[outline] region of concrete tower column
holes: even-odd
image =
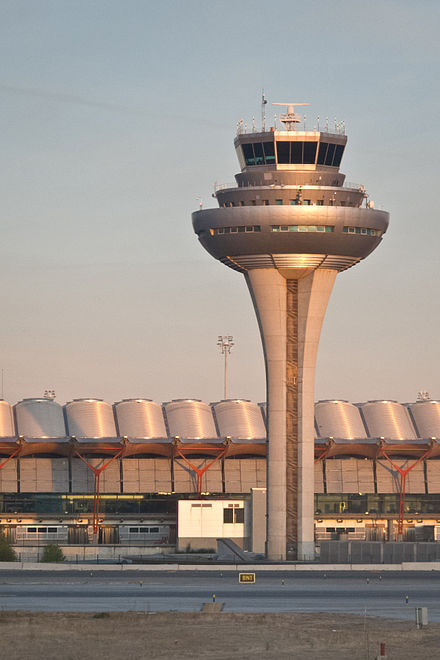
[[[329,269],[308,270],[294,269],[279,270],[269,269],[250,269],[245,276],[253,301],[260,329],[265,358],[268,412],[267,557],[272,560],[283,560],[287,558],[314,559],[314,384],[315,366],[322,323],[337,272]]]

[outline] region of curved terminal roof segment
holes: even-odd
[[[128,399],[114,403],[117,427],[114,420],[112,406],[108,403],[94,399],[79,399],[62,406],[48,398],[30,398],[19,402],[13,407],[7,402],[0,400],[0,438],[15,443],[19,435],[32,440],[35,448],[38,440],[54,439],[65,442],[68,437],[93,440],[94,447],[99,439],[125,438],[138,441],[138,449],[144,439],[153,453],[162,445],[169,444],[174,437],[183,441],[206,440],[208,444],[223,443],[226,438],[246,442],[250,448],[253,441],[258,452],[262,452],[261,443],[266,444],[265,403],[256,404],[246,400],[234,399],[210,404],[192,399],[176,400],[162,405],[147,399]],[[346,447],[346,453],[374,452],[373,445],[382,438],[389,442],[396,442],[412,447],[411,443],[440,439],[440,401],[419,401],[405,405],[391,401],[375,401],[359,404],[338,400],[326,400],[315,403],[315,425],[317,432],[315,443],[319,445],[328,440],[334,445],[330,456]],[[14,425],[13,408],[18,422],[18,429]],[[169,428],[166,427],[163,408],[165,408]],[[156,450],[150,443],[156,439]],[[416,426],[412,422],[409,409],[414,418]],[[66,429],[64,417],[69,425]]]
[[[197,440],[218,438],[211,407],[202,401],[191,399],[184,399],[182,400],[174,400],[164,405],[168,423],[170,437],[179,437],[184,440],[189,439],[193,439]]]
[[[409,415],[407,408],[397,401],[373,401],[362,404],[361,409],[369,432],[369,436],[373,438],[383,438],[402,441],[416,439],[417,436]]]
[[[119,432],[119,436],[124,437],[142,439],[151,439],[155,438],[160,439],[167,438],[167,433],[161,405],[153,401],[145,399],[126,399],[115,404],[115,411]]]
[[[28,438],[64,438],[67,436],[62,406],[49,398],[28,398],[16,404],[15,411],[18,435]]]
[[[237,399],[222,401],[213,405],[216,417],[220,435],[222,437],[230,437],[234,439],[262,439],[266,438],[266,430],[263,419],[261,410],[257,404],[244,400]]]
[[[440,438],[440,401],[430,400],[426,401],[418,401],[408,406],[413,416],[417,429],[419,437],[427,439],[428,438]]]
[[[334,400],[316,402],[315,406],[315,419],[319,437],[324,438],[328,437],[350,439],[364,439],[368,436],[358,408],[351,403],[344,401]]]
[[[4,400],[0,400],[0,438],[14,437],[16,434],[12,406],[8,402]]]
[[[71,402],[67,403],[65,407],[68,431],[70,436],[81,438],[112,438],[117,436],[112,406],[102,400],[96,399],[76,399]]]

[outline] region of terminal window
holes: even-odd
[[[236,505],[232,508],[224,508],[223,513],[224,523],[244,523],[244,508],[239,507],[239,505]]]

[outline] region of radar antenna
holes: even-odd
[[[286,130],[295,130],[295,124],[301,122],[301,115],[295,113],[294,106],[307,106],[311,104],[307,103],[278,103],[272,103],[272,105],[282,106],[286,106],[287,110],[285,114],[280,114],[280,120],[285,126]]]

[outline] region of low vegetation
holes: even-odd
[[[66,559],[59,545],[55,544],[49,544],[45,546],[43,554],[40,562],[47,563],[55,563],[62,562]]]
[[[16,561],[17,557],[15,552],[11,544],[7,540],[3,532],[0,532],[0,562],[11,562]]]

